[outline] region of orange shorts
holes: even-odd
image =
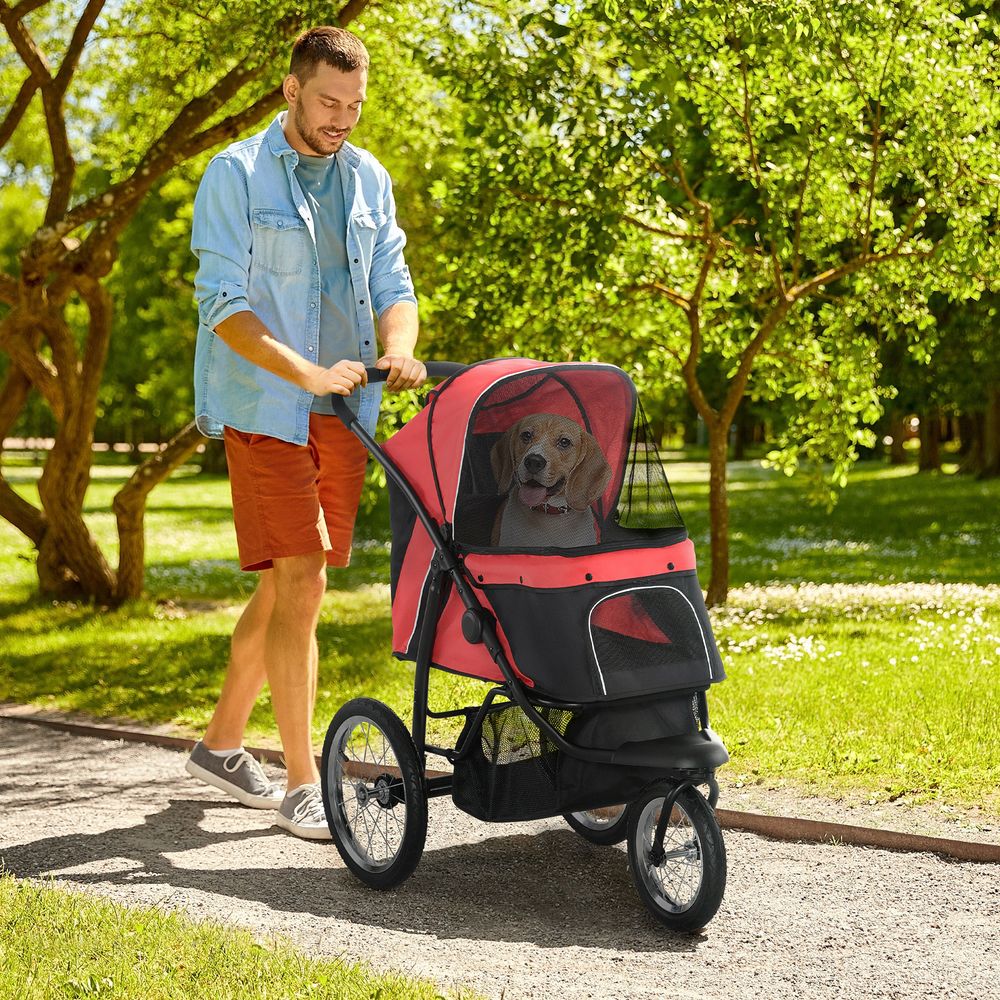
[[[249,572],[273,567],[273,559],[325,551],[328,565],[341,567],[349,565],[353,530],[365,475],[367,449],[337,416],[311,413],[307,445],[299,446],[265,435],[247,433],[225,427],[224,438],[232,493],[234,518],[241,568]]]

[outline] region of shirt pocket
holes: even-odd
[[[253,264],[270,273],[280,275],[292,275],[301,273],[305,268],[310,256],[310,237],[305,223],[297,213],[275,209],[254,209],[252,213],[253,241],[251,255]]]
[[[370,263],[376,239],[378,232],[386,222],[387,217],[384,212],[376,210],[359,213],[350,217],[350,230],[357,241],[358,246],[361,251],[366,263]]]

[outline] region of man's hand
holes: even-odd
[[[359,361],[343,360],[325,370],[318,366],[303,383],[303,387],[318,397],[332,393],[347,397],[359,386],[367,385],[367,376],[365,366]]]
[[[392,354],[386,354],[376,361],[375,367],[389,372],[386,382],[386,387],[391,390],[398,390],[417,387],[424,383],[427,377],[426,369],[423,363],[408,355]]]

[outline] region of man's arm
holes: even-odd
[[[275,338],[265,324],[251,311],[241,311],[226,318],[215,327],[215,331],[230,348],[248,360],[270,372],[283,378],[318,396],[333,393],[346,396],[351,394],[357,386],[368,384],[364,364],[356,361],[341,361],[327,370],[305,359],[292,349]]]
[[[390,372],[385,385],[391,390],[420,386],[426,379],[426,369],[422,362],[416,360],[413,355],[418,335],[418,317],[416,304],[406,299],[390,305],[379,317],[378,331],[384,354],[376,361],[376,367]]]

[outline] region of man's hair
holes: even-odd
[[[332,26],[321,26],[306,30],[298,37],[293,46],[290,61],[289,73],[293,74],[303,83],[313,76],[319,64],[324,63],[344,72],[351,72],[361,68],[367,70],[369,63],[368,51],[358,37],[347,30]]]

